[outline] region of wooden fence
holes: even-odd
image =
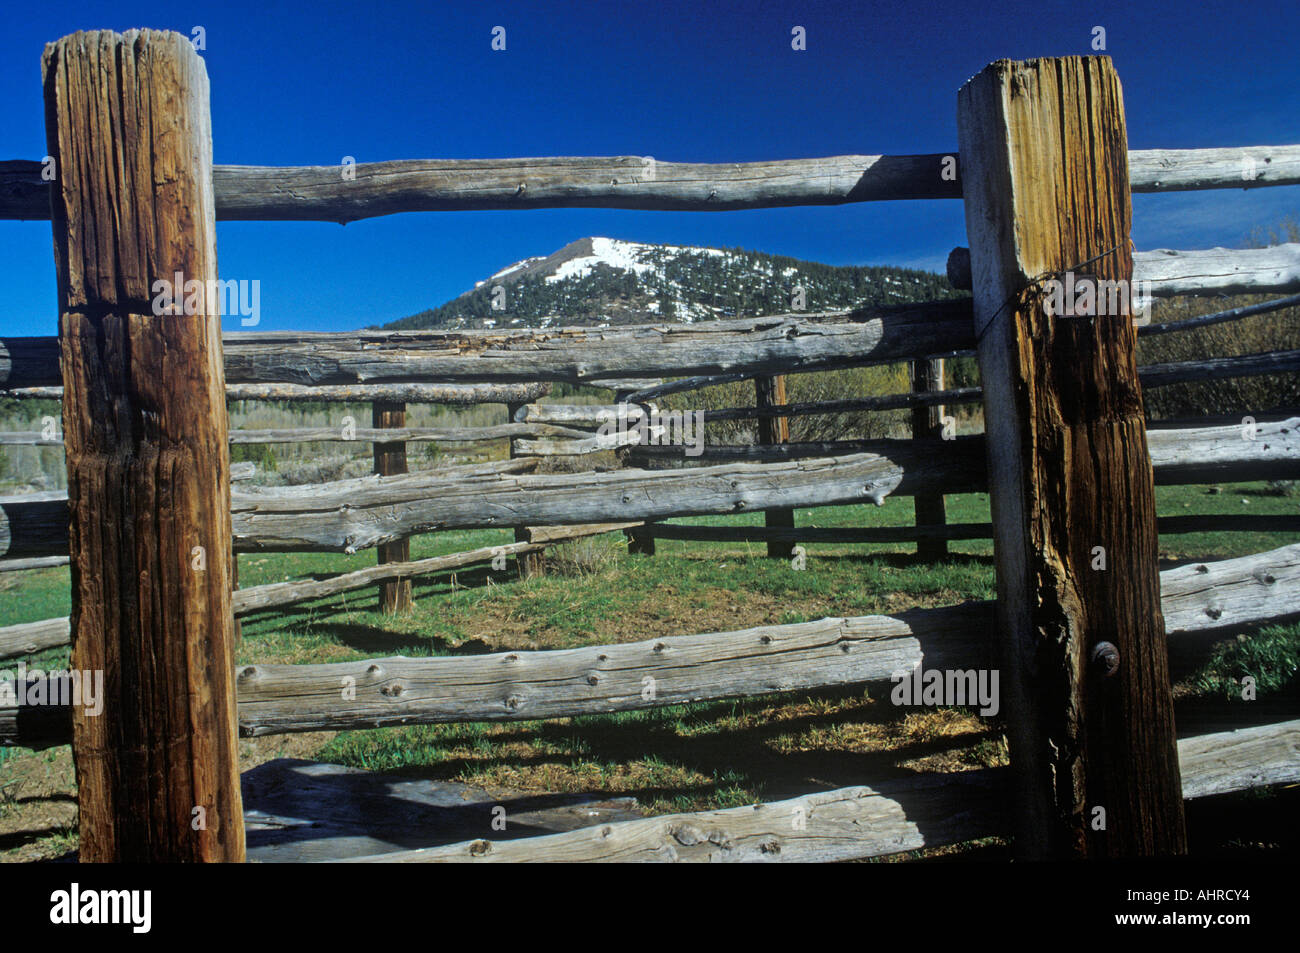
[[[0,566],[16,569],[71,563],[72,617],[0,629],[0,658],[72,643],[72,670],[104,670],[110,705],[96,718],[71,705],[0,704],[0,742],[75,747],[83,860],[242,860],[244,853],[235,736],[453,721],[552,718],[883,681],[912,668],[1002,670],[1013,767],[822,792],[758,807],[651,818],[539,838],[459,844],[380,858],[403,860],[822,860],[873,856],[1008,832],[1024,858],[1184,853],[1183,799],[1300,779],[1300,720],[1176,739],[1167,658],[1207,634],[1300,613],[1300,546],[1157,573],[1156,533],[1229,528],[1300,530],[1300,518],[1154,517],[1153,485],[1298,476],[1300,414],[1260,415],[1252,439],[1224,420],[1147,431],[1142,390],[1183,381],[1297,370],[1300,352],[1280,352],[1137,368],[1135,337],[1236,319],[1295,299],[1169,326],[1135,328],[1129,314],[1049,315],[1040,292],[1047,277],[1078,271],[1105,281],[1151,280],[1157,294],[1300,291],[1300,246],[1241,251],[1131,253],[1129,192],[1300,184],[1300,146],[1129,153],[1118,80],[1107,57],[994,62],[959,93],[960,179],[943,176],[949,156],[866,156],[722,166],[657,163],[654,180],[640,180],[641,158],[373,163],[345,182],[334,169],[212,168],[204,64],[177,33],[78,33],[48,46],[44,62],[50,152],[60,173],[51,185],[33,162],[0,163],[0,217],[52,219],[59,281],[60,337],[0,340],[0,393],[63,399],[63,435],[5,434],[0,443],[65,444],[69,491],[0,498]],[[157,276],[214,279],[216,218],[341,220],[413,210],[574,206],[712,210],[903,198],[963,199],[971,248],[950,258],[950,277],[973,288],[972,300],[635,328],[221,335],[215,304],[204,297],[196,314],[153,315],[148,290]],[[763,538],[779,556],[795,541],[945,540],[995,538],[997,602],[555,651],[311,665],[233,665],[234,616],[380,583],[391,608],[403,605],[400,581],[621,528],[641,538]],[[711,446],[688,468],[681,446],[644,446],[593,432],[600,408],[539,402],[552,381],[608,387],[618,398],[611,410],[637,418],[664,394],[752,377],[757,401],[708,416],[769,421],[757,446]],[[228,445],[310,440],[374,441],[378,476],[302,487],[233,486]],[[812,531],[778,516],[763,527],[692,527],[655,522],[675,517],[884,501],[893,494],[924,500],[917,527]],[[373,401],[373,428],[228,432],[224,399]],[[235,589],[234,551],[353,551],[375,547],[390,561],[328,579]],[[899,362],[914,366],[911,392],[791,406],[782,393],[783,374]],[[912,409],[914,439],[790,443],[781,420],[849,409]],[[512,440],[511,460],[406,474],[404,442]],[[505,546],[411,562],[400,547],[413,534],[468,527],[514,528],[522,538]],[[401,413],[410,402],[507,403],[511,421],[486,428],[406,428]],[[602,472],[536,473],[538,456],[616,449],[634,466]],[[982,402],[986,434],[952,440],[935,437],[933,407]],[[994,504],[991,525],[943,525],[942,495],[987,489]],[[975,351],[982,387],[944,390],[940,360]],[[46,676],[48,697],[67,699],[66,677]],[[193,829],[190,808],[204,808],[207,827]],[[1100,546],[1112,570],[1090,568]]]

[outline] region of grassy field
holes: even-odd
[[[566,545],[547,554],[548,575],[520,582],[513,571],[474,570],[415,581],[415,611],[402,618],[380,615],[372,588],[244,620],[239,663],[337,661],[383,655],[432,656],[601,644],[835,616],[883,612],[993,598],[994,573],[989,542],[954,543],[947,561],[919,563],[908,545],[809,545],[805,570],[766,557],[764,545],[659,541],[656,557],[629,556],[621,537],[607,536]],[[918,771],[955,771],[1007,762],[1000,725],[963,709],[898,710],[876,689],[808,693],[542,722],[429,726],[242,740],[242,767],[287,754],[424,778],[455,780],[511,792],[582,792],[635,797],[652,813],[740,805]],[[1175,671],[1179,723],[1185,726],[1276,720],[1299,712],[1300,623],[1226,635]],[[68,750],[0,752],[0,858],[12,860],[57,856],[75,847],[75,798]],[[1300,501],[1258,484],[1157,488],[1160,515],[1216,513],[1295,514]],[[0,576],[0,625],[30,621],[68,613],[67,569]],[[372,566],[373,553],[350,557],[331,554],[241,555],[238,568],[242,587]],[[1278,533],[1191,534],[1162,538],[1162,569],[1186,560],[1227,558],[1270,549],[1293,541]],[[796,521],[800,526],[897,526],[913,519],[910,499],[890,499],[885,506],[800,509]],[[1196,845],[1224,851],[1294,847],[1293,823],[1273,834],[1216,820]],[[507,531],[476,531],[416,538],[410,547],[415,558],[513,541]],[[1293,791],[1238,795],[1215,809],[1259,822],[1295,808]],[[986,494],[948,497],[950,522],[988,520]],[[1000,857],[997,840],[929,853]],[[1241,701],[1235,679],[1254,674],[1261,688],[1258,702]],[[761,523],[761,513],[687,521],[706,523]],[[28,664],[66,665],[66,650],[53,650]]]

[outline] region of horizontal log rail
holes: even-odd
[[[688,324],[633,325],[596,328],[523,329],[507,333],[472,331],[367,332],[290,334],[230,333],[222,336],[228,399],[278,399],[353,400],[381,399],[439,402],[528,402],[542,395],[507,389],[544,386],[553,381],[604,386],[612,379],[745,373],[749,375],[869,365],[951,352],[955,340],[973,346],[970,300],[956,299],[840,312],[799,313]],[[50,396],[60,380],[57,338],[0,338],[0,386],[26,396]]]
[[[1157,485],[1186,485],[1300,478],[1300,415],[1272,420],[1257,420],[1251,427],[1239,422],[1216,426],[1148,430],[1148,447]],[[768,445],[707,445],[699,449],[699,456],[688,456],[686,446],[637,445],[628,452],[627,460],[638,465],[674,463],[766,462],[872,453],[894,460],[906,471],[920,458],[939,452],[946,458],[950,482],[943,483],[943,493],[968,492],[987,489],[984,439],[981,434],[919,445],[914,440],[896,439],[827,441]],[[894,492],[907,496],[906,488]]]
[[[519,438],[555,438],[586,439],[592,436],[589,432],[552,425],[509,423],[482,427],[413,427],[382,429],[339,426],[277,429],[233,429],[229,431],[230,444],[274,444],[324,442],[378,442],[389,441],[459,443],[486,442]],[[47,436],[41,431],[21,431],[17,432],[0,432],[0,445],[63,446],[62,435]]]
[[[1162,297],[1193,294],[1215,294],[1219,295],[1292,292],[1300,290],[1300,242],[1261,248],[1236,249],[1217,248],[1186,251],[1160,249],[1133,253],[1133,281],[1140,288],[1142,283],[1149,283],[1151,295]],[[947,261],[947,273],[950,283],[959,290],[971,290],[969,248],[958,247],[951,252]]]
[[[726,542],[792,542],[837,544],[917,542],[925,540],[944,540],[955,541],[992,539],[993,531],[992,523],[962,523],[937,526],[858,527],[820,527],[769,528],[761,525],[751,526],[680,524],[657,521],[645,524],[644,534],[657,539]],[[1211,514],[1195,516],[1157,517],[1157,534],[1164,536],[1209,532],[1255,532],[1300,533],[1300,516],[1280,515]]]
[[[776,802],[699,812],[671,814],[576,829],[561,833],[502,840],[481,839],[428,848],[402,850],[339,861],[345,863],[658,862],[832,862],[886,856],[923,848],[934,848],[1008,833],[1006,806],[1011,796],[1007,768],[990,768],[973,771],[895,778],[875,784],[817,792]],[[1182,738],[1177,744],[1183,798],[1194,799],[1268,785],[1290,783],[1300,779],[1300,720]]]
[[[386,401],[464,406],[482,404],[508,404],[535,400],[550,393],[550,383],[434,383],[401,382],[397,383],[312,386],[293,384],[226,384],[226,400],[294,401],[345,403],[381,402]],[[0,396],[22,399],[62,400],[63,387],[52,385],[0,389]]]
[[[693,324],[641,325],[604,328],[522,329],[508,333],[464,332],[229,333],[223,337],[228,400],[401,401],[435,403],[525,403],[547,394],[550,381],[607,386],[611,377],[633,375],[686,378],[654,385],[632,393],[636,401],[766,374],[806,372],[967,353],[975,346],[969,298],[850,311],[777,315]],[[1162,253],[1161,268],[1187,271],[1186,281],[1216,282],[1201,289],[1218,293],[1234,292],[1225,282],[1245,282],[1250,275],[1288,289],[1300,288],[1300,244],[1258,250]],[[0,338],[0,391],[12,396],[54,398],[61,396],[58,343],[55,337]],[[1138,327],[1141,335],[1188,329],[1281,308],[1278,301],[1183,321]],[[1214,255],[1221,252],[1230,258],[1253,255],[1251,270],[1234,273]],[[1245,290],[1271,290],[1272,285],[1258,283]]]
[[[798,443],[789,451],[768,447],[732,452],[742,461],[681,468],[559,474],[522,474],[537,464],[528,458],[382,478],[374,477],[289,487],[236,487],[232,492],[236,550],[354,551],[422,532],[453,528],[565,525],[757,511],[774,506],[805,507],[869,501],[881,503],[890,495],[973,492],[986,488],[984,438],[974,436],[948,441],[890,440],[830,443],[853,452],[837,456],[800,456]],[[1300,417],[1256,423],[1248,440],[1242,425],[1149,431],[1148,440],[1156,481],[1164,485],[1296,478],[1300,459]],[[67,546],[67,494],[54,492],[0,498],[0,557],[30,558],[62,555]],[[1287,517],[1219,517],[1252,528],[1266,521],[1285,529]],[[1166,517],[1161,523],[1161,532],[1180,532],[1170,527],[1212,519],[1208,517]],[[685,447],[635,447],[637,454],[685,455]]]
[[[564,717],[882,681],[914,667],[968,669],[986,665],[993,603],[968,603],[960,606],[913,610],[896,615],[836,618],[728,632],[666,637],[641,642],[546,651],[415,659],[401,657],[306,665],[245,665],[237,670],[240,731],[247,736],[299,731],[370,728],[387,725]],[[1210,632],[1254,625],[1300,613],[1300,543],[1264,553],[1211,563],[1189,565],[1161,573],[1162,606],[1168,635]],[[59,743],[58,720],[51,711],[0,707],[0,743],[34,746]]]
[[[527,158],[486,160],[411,160],[356,164],[352,180],[344,180],[337,165],[298,167],[213,166],[216,215],[219,220],[299,220],[344,222],[401,212],[546,208],[605,208],[710,211],[911,199],[956,199],[962,196],[960,179],[942,174],[958,152],[949,153],[885,156],[840,156],[792,160],[715,164],[667,162],[644,156]],[[1300,145],[1129,151],[1129,187],[1136,193],[1293,185],[1300,183]],[[49,183],[42,180],[42,163],[30,160],[0,161],[0,218],[49,220]],[[1242,170],[1248,160],[1256,171],[1253,178],[1243,179]]]
[[[706,410],[706,421],[734,420],[910,409],[936,405],[974,404],[982,401],[982,389],[977,386],[930,392],[910,392],[870,397],[796,403],[764,407],[750,406]],[[1293,350],[1179,362],[1145,365],[1139,368],[1139,376],[1144,388],[1154,388],[1205,380],[1251,377],[1300,370],[1300,350]],[[521,422],[578,426],[598,426],[602,419],[617,417],[620,405],[566,405],[554,403],[523,405],[517,418]],[[629,403],[628,420],[635,423],[642,412]]]
[[[480,548],[475,550],[403,562],[387,563],[321,579],[292,580],[236,590],[232,595],[232,610],[237,617],[322,598],[340,593],[368,587],[380,582],[435,574],[488,562],[498,557],[512,557],[541,552],[552,546],[589,536],[612,532],[637,524],[597,524],[583,526],[546,528],[545,532],[531,532],[527,541]],[[21,656],[69,644],[70,626],[68,616],[0,628],[0,660]]]

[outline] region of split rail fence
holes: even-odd
[[[1300,351],[1136,367],[1135,339],[1296,304],[1298,297],[1169,326],[1134,327],[1130,314],[1049,315],[1040,293],[1044,278],[1074,270],[1104,281],[1150,280],[1157,295],[1300,292],[1300,244],[1245,251],[1131,252],[1129,193],[1300,184],[1300,146],[1129,152],[1118,77],[1104,56],[993,62],[958,94],[959,150],[948,156],[858,156],[735,165],[658,164],[648,181],[640,157],[396,162],[357,165],[351,181],[329,168],[212,167],[206,71],[186,39],[174,33],[77,33],[48,46],[44,61],[49,147],[59,175],[46,183],[36,162],[0,162],[0,217],[52,219],[59,281],[60,337],[0,340],[0,394],[62,399],[64,435],[4,434],[0,443],[64,443],[69,491],[0,498],[0,556],[11,569],[71,563],[72,617],[0,629],[0,658],[72,643],[72,671],[104,670],[109,704],[97,718],[71,705],[0,705],[0,742],[34,747],[71,742],[76,756],[83,860],[242,860],[244,853],[235,735],[571,716],[885,681],[910,669],[1002,670],[1012,767],[887,781],[752,807],[636,820],[546,837],[472,842],[381,856],[379,860],[827,860],[880,855],[1006,833],[1022,857],[1135,856],[1186,851],[1183,800],[1300,779],[1300,720],[1176,738],[1167,659],[1210,635],[1300,614],[1300,545],[1158,573],[1157,534],[1209,529],[1300,530],[1296,517],[1155,518],[1154,486],[1300,476],[1300,413],[1260,414],[1253,432],[1222,419],[1147,431],[1142,391],[1176,382],[1296,371]],[[222,334],[214,301],[190,315],[153,316],[147,304],[155,277],[215,278],[215,219],[344,221],[411,210],[566,207],[716,210],[908,198],[962,199],[971,249],[954,251],[948,274],[972,299],[679,325],[544,330]],[[761,539],[781,555],[795,542],[995,539],[997,601],[566,650],[303,665],[233,665],[234,616],[379,584],[387,608],[405,605],[404,580],[621,528],[645,549],[657,538]],[[756,380],[756,406],[709,413],[709,418],[764,420],[758,446],[709,446],[692,467],[679,446],[644,446],[592,432],[599,407],[541,402],[552,381],[608,387],[633,422],[665,394],[746,378]],[[377,476],[305,486],[232,486],[230,442],[373,441]],[[228,431],[226,399],[373,401],[373,428]],[[803,405],[785,402],[783,375],[907,361],[913,363],[913,392]],[[386,561],[343,576],[235,589],[234,552],[355,552],[371,547]],[[913,410],[914,438],[788,443],[788,417],[844,410]],[[891,496],[916,497],[919,527],[817,530],[792,526],[794,508],[884,501]],[[405,442],[512,440],[511,460],[406,473]],[[405,403],[506,403],[510,422],[487,428],[406,428]],[[465,528],[514,528],[516,543],[412,562],[404,546],[411,535]],[[633,466],[599,472],[535,473],[539,456],[618,449]],[[988,490],[992,525],[943,524],[943,494]],[[933,408],[981,402],[985,434],[940,440]],[[766,527],[678,527],[666,518],[768,511]],[[982,387],[944,390],[941,360],[975,352]],[[206,808],[207,828],[191,829],[192,805]],[[1091,568],[1100,545],[1110,570]],[[959,180],[942,174],[960,156]],[[1105,830],[1088,822],[1104,806]]]

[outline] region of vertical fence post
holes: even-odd
[[[78,785],[80,856],[83,861],[242,861],[244,832],[238,772],[232,646],[231,504],[220,315],[208,283],[217,279],[208,82],[203,62],[183,35],[156,31],[100,32],[72,34],[46,47],[43,62],[48,148],[58,171],[51,203],[59,297],[64,424],[70,518],[72,669],[103,676],[102,712],[74,705],[73,749]],[[159,315],[159,287],[170,287],[179,310]]]
[[[939,358],[914,361],[910,364],[912,389],[914,393],[941,391],[944,387],[944,360]],[[943,492],[916,494],[914,498],[915,522],[918,527],[942,527],[946,524],[945,502]],[[910,413],[913,439],[940,439],[942,435],[942,420],[944,408],[940,405],[914,407]],[[947,541],[942,538],[921,539],[917,542],[917,553],[920,558],[929,561],[941,560],[948,555]]]
[[[545,562],[544,553],[540,552],[522,553],[517,556],[517,567],[520,578],[530,578],[543,575],[545,571]],[[531,542],[531,533],[527,527],[515,527],[514,536],[516,542]],[[516,415],[524,405],[522,402],[507,404],[508,420],[512,422],[516,419]],[[510,443],[510,456],[513,460],[516,457],[514,439]]]
[[[654,556],[656,551],[656,540],[653,534],[653,526],[652,521],[646,521],[640,526],[624,530],[624,534],[628,549],[629,555],[639,555]],[[615,390],[615,406],[621,408],[629,399],[634,392],[630,390]]]
[[[373,446],[374,472],[382,476],[406,474],[408,470],[405,441],[375,442]],[[380,583],[378,589],[379,611],[383,613],[408,613],[412,607],[412,590],[410,578],[390,580]],[[372,402],[372,426],[376,429],[393,429],[406,427],[406,405],[402,401],[377,401]],[[408,561],[410,552],[409,538],[377,545],[377,564],[382,565],[387,563]]]
[[[763,376],[755,378],[756,408],[767,408],[787,404],[785,375]],[[789,417],[759,417],[757,429],[758,443],[762,445],[776,445],[789,443]],[[765,510],[765,524],[768,528],[793,529],[795,525],[793,508],[782,508]],[[792,540],[785,541],[769,540],[767,544],[767,555],[772,558],[791,559],[796,542]]]
[[[1113,298],[1082,317],[1068,317],[1046,297],[1048,276],[1072,270],[1126,286],[1132,272],[1126,130],[1120,84],[1109,57],[1068,57],[992,64],[965,84],[958,96],[960,160],[973,277],[975,324],[982,381],[998,578],[998,628],[1016,794],[1016,852],[1025,857],[1113,857],[1184,853],[1185,830],[1160,592],[1153,484],[1135,358],[1135,327]]]

